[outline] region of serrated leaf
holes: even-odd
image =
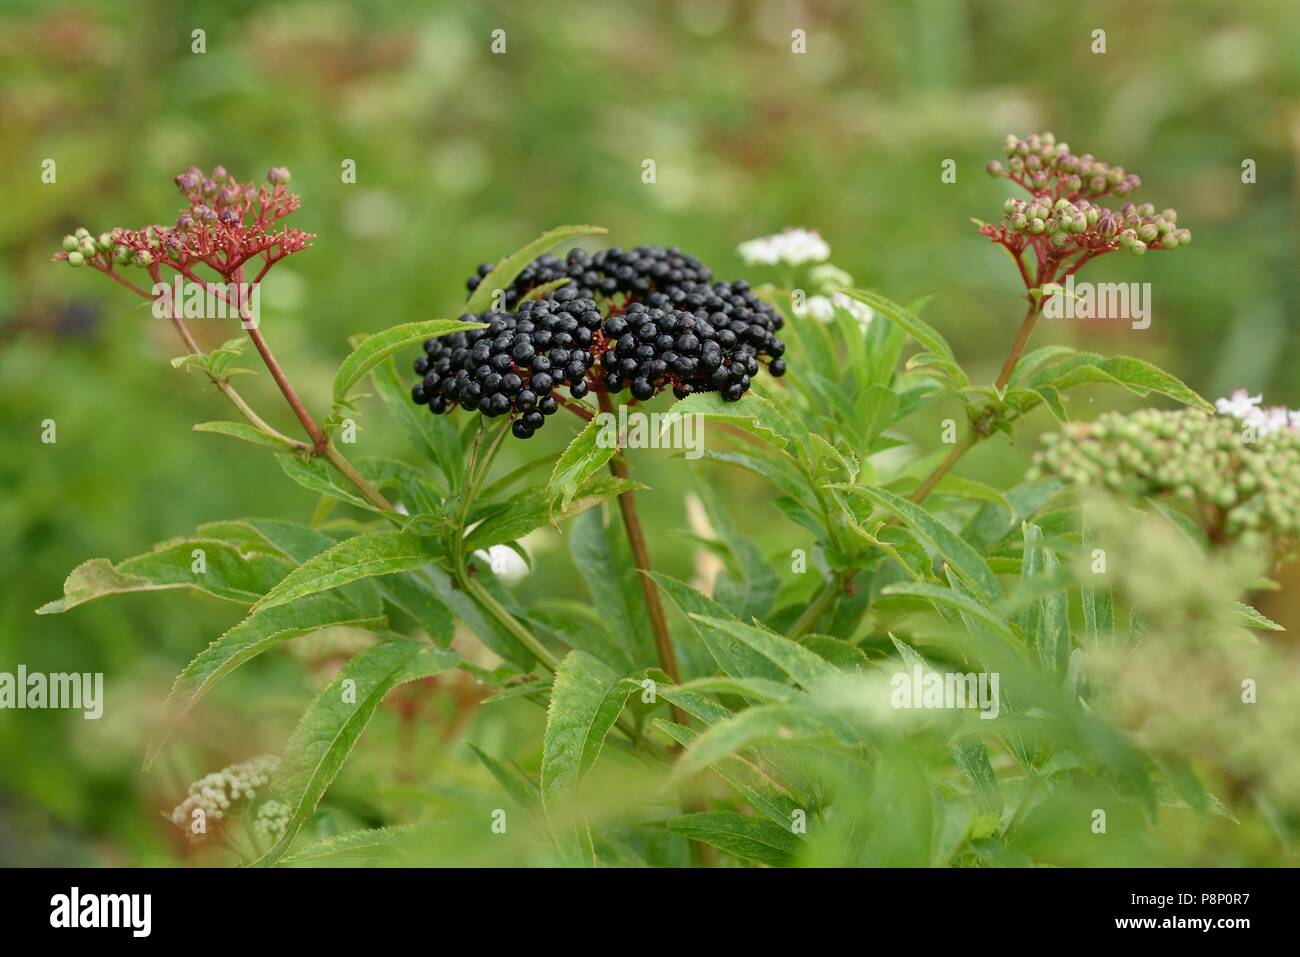
[[[217,682],[243,664],[284,641],[330,627],[379,627],[385,624],[383,617],[372,617],[359,612],[339,595],[326,594],[307,597],[300,601],[249,615],[227,631],[192,659],[175,680],[164,705],[166,717],[163,727],[156,732],[147,747],[144,768],[148,770],[175,728],[184,717]]]
[[[882,591],[882,595],[895,595],[916,597],[935,603],[953,608],[964,614],[977,618],[994,628],[1006,639],[1010,640],[1015,637],[1003,617],[982,603],[952,589],[925,582],[908,582],[888,585]]]
[[[297,455],[283,454],[276,457],[286,475],[299,485],[311,491],[339,500],[368,511],[379,512],[378,508],[354,491],[352,486],[344,481],[333,468],[319,458],[303,459]]]
[[[1286,630],[1283,626],[1265,616],[1254,608],[1244,603],[1234,601],[1231,606],[1234,617],[1237,623],[1251,629],[1282,631]]]
[[[338,543],[295,569],[255,604],[255,609],[271,608],[311,594],[330,590],[364,578],[422,569],[443,557],[442,547],[434,540],[399,531],[386,530],[358,535]]]
[[[1036,649],[1040,667],[1059,681],[1063,681],[1068,671],[1071,648],[1067,599],[1064,592],[1052,587],[1047,593],[1039,596],[1024,609],[1021,616],[1022,634],[1027,645]],[[1054,552],[1045,546],[1041,529],[1032,523],[1024,523],[1024,562],[1021,581],[1022,588],[1033,589],[1045,581],[1049,583],[1055,577],[1058,565]]]
[[[264,867],[277,862],[288,850],[336,776],[382,700],[398,684],[439,674],[455,666],[459,659],[456,654],[414,641],[385,641],[364,650],[345,665],[308,706],[284,748],[281,762],[273,777],[271,790],[290,806],[290,814],[282,837],[254,864]]]
[[[1001,597],[1001,589],[996,577],[980,555],[959,536],[921,507],[884,490],[867,486],[831,486],[854,495],[864,497],[896,516],[920,542],[940,555],[972,588],[981,599],[994,606]]]
[[[270,435],[247,423],[228,421],[212,421],[193,425],[192,430],[229,436],[252,444],[284,451],[293,448],[292,444],[282,439]]]
[[[616,478],[610,475],[598,475],[587,480],[564,505],[559,511],[552,511],[552,497],[547,489],[534,487],[524,489],[504,502],[500,510],[480,523],[467,535],[465,546],[469,551],[475,551],[518,539],[538,528],[549,524],[555,525],[621,493],[643,487],[629,480]]]
[[[669,597],[686,618],[720,668],[729,675],[738,678],[755,677],[778,681],[784,680],[785,674],[778,666],[730,633],[707,624],[709,620],[734,620],[723,606],[675,578],[656,572],[649,572],[663,593]]]
[[[552,503],[558,499],[561,512],[567,509],[578,490],[616,454],[618,445],[600,417],[592,419],[572,441],[557,461],[547,485],[547,495]]]
[[[795,436],[795,429],[791,428],[788,416],[783,415],[774,404],[753,392],[746,393],[738,402],[728,402],[715,392],[694,394],[673,404],[663,422],[661,433],[678,426],[673,423],[676,417],[693,414],[703,415],[707,420],[718,420],[740,428],[769,444],[781,449],[785,448]]]
[[[541,772],[541,789],[543,805],[563,860],[567,866],[592,863],[590,840],[585,824],[570,825],[560,818],[559,809],[565,798],[575,790],[598,757],[606,736],[616,723],[628,697],[636,687],[635,683],[620,678],[601,661],[580,651],[571,651],[560,663],[556,670],[547,717]]]
[[[590,510],[579,517],[569,529],[569,551],[588,589],[601,620],[607,627],[611,637],[638,666],[650,666],[658,661],[653,635],[650,630],[643,589],[637,570],[616,530],[606,531],[601,510]],[[619,543],[617,547],[610,542],[612,537]]]
[[[554,246],[576,236],[603,234],[608,231],[603,227],[588,225],[567,225],[550,230],[512,254],[500,260],[488,275],[484,277],[468,299],[465,308],[468,313],[479,313],[491,308],[494,290],[507,288],[528,264]]]
[[[713,765],[713,771],[740,793],[751,806],[779,826],[788,827],[794,819],[794,812],[802,808],[790,789],[776,779],[758,763],[739,755],[733,755],[720,760]],[[683,747],[689,746],[700,733],[690,728],[656,717],[654,725]]]
[[[403,843],[419,835],[431,833],[429,828],[416,825],[401,825],[357,830],[323,839],[281,859],[279,863],[283,866],[328,866],[332,864],[344,864],[348,866],[399,866],[410,861],[402,849]]]
[[[952,349],[940,333],[907,309],[887,299],[869,291],[845,288],[838,291],[870,306],[874,311],[884,316],[903,329],[927,351],[946,361],[946,368],[951,367],[957,386],[969,385],[969,378],[957,363]]]
[[[711,811],[684,815],[670,820],[667,826],[670,831],[688,839],[709,844],[735,857],[771,866],[786,866],[792,863],[800,842],[790,830],[773,823],[732,811]]]
[[[958,767],[972,784],[978,801],[984,812],[1001,813],[1003,802],[998,780],[992,767],[986,747],[981,741],[973,737],[958,737],[951,745],[951,752]]]
[[[92,559],[76,567],[65,580],[63,597],[37,608],[37,614],[56,614],[93,600],[117,594],[178,588],[191,588],[228,601],[249,604],[259,599],[291,566],[281,558],[261,552],[241,550],[228,542],[209,538],[189,538],[160,543],[151,551],[115,564],[106,559]],[[196,571],[196,549],[202,552],[202,571]]]
[[[446,478],[449,488],[458,489],[463,482],[465,473],[459,438],[447,415],[433,415],[426,406],[418,406],[411,399],[410,386],[402,381],[394,358],[390,357],[370,371],[377,392],[392,416],[398,420],[412,445],[434,463]]]
[[[1117,384],[1140,396],[1145,396],[1153,392],[1164,395],[1211,414],[1215,411],[1213,405],[1197,394],[1178,378],[1145,361],[1125,356],[1105,357],[1095,353],[1078,353],[1060,362],[1050,363],[1026,379],[1025,386],[1034,390],[1049,387],[1060,392],[1083,383],[1100,383]]]
[[[768,660],[792,680],[807,690],[811,690],[837,676],[837,669],[824,659],[798,643],[771,631],[726,618],[716,618],[693,614],[691,618],[703,626],[713,628],[731,635]]]
[[[411,345],[457,332],[485,328],[483,323],[439,319],[402,324],[366,337],[357,346],[341,363],[335,375],[333,386],[333,399],[336,404],[344,402],[353,386],[376,366],[395,353]]]
[[[782,704],[769,704],[747,708],[713,724],[696,738],[679,758],[673,769],[671,781],[679,782],[741,750],[763,742],[813,739],[830,734],[829,730],[807,710],[798,706]]]

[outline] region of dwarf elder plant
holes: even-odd
[[[1282,832],[1294,815],[1295,782],[1213,740],[1196,767],[1186,727],[1149,720],[1153,708],[1179,714],[1162,677],[1175,661],[1210,694],[1235,693],[1243,630],[1277,627],[1240,599],[1295,545],[1298,416],[1260,419],[1249,396],[1223,400],[1222,415],[1174,376],[1138,359],[1028,345],[1045,305],[1085,266],[1111,252],[1160,254],[1191,241],[1173,210],[1124,202],[1139,178],[1044,135],[1009,138],[990,172],[1021,190],[980,233],[1009,253],[1025,287],[1026,311],[995,382],[977,385],[917,302],[905,307],[853,285],[817,234],[796,229],[741,245],[741,256],[773,282],[719,281],[705,264],[672,246],[548,252],[599,227],[561,227],[473,275],[459,318],[412,322],[358,337],[333,379],[331,409],[316,419],[279,366],[257,313],[258,290],[278,261],[309,249],[312,236],[285,223],[300,205],[280,167],[261,186],[195,167],[176,178],[185,205],[174,224],[67,236],[56,261],[101,274],[152,303],[187,352],[172,363],[205,374],[238,415],[195,427],[264,447],[318,504],[311,522],[239,518],[209,523],[131,559],[94,559],[74,569],[47,615],[120,592],[185,587],[237,604],[245,613],[180,671],[144,763],[152,765],[197,702],[234,669],[299,637],[331,629],[354,636],[347,661],[313,698],[278,755],[252,756],[195,782],[170,816],[193,840],[218,840],[249,864],[310,863],[369,848],[415,855],[438,828],[401,818],[313,843],[305,830],[380,703],[399,686],[461,668],[490,689],[490,701],[525,699],[545,707],[544,737],[494,754],[470,745],[502,792],[480,810],[482,827],[506,832],[504,805],[521,811],[530,859],[578,864],[959,864],[1071,862],[1077,834],[1122,833],[1139,850],[1167,805],[1232,818],[1201,777],[1257,800]],[[771,485],[772,505],[799,530],[791,563],[772,561],[704,495],[718,535],[699,543],[723,568],[705,590],[655,571],[637,508],[656,494],[636,481],[628,411],[670,389],[675,399],[659,432],[692,418],[710,425],[698,462],[677,464],[720,482],[736,467]],[[545,527],[563,530],[592,602],[523,605],[485,558]],[[998,489],[953,472],[965,453],[1042,406],[1063,425],[1023,484]],[[347,458],[339,447],[362,387],[373,389],[412,441],[407,460]],[[231,384],[250,343],[302,428],[297,438],[272,427]],[[1069,392],[1098,382],[1183,407],[1070,423]],[[187,327],[189,296],[229,309],[232,339],[205,354]],[[506,443],[525,443],[540,429],[570,433],[566,450],[508,471],[493,467]],[[956,400],[966,413],[932,448],[909,440],[899,423]],[[1173,554],[1189,587],[1165,594],[1141,574]],[[1252,716],[1224,719],[1281,738],[1293,730]],[[464,640],[491,650],[495,668],[471,662]],[[1057,843],[1042,840],[1046,821],[1060,826]]]

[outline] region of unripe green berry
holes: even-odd
[[[87,259],[93,258],[97,250],[95,242],[90,239],[83,239],[78,245],[77,251],[81,253],[81,255]]]
[[[146,250],[138,250],[134,252],[133,260],[136,265],[143,267],[150,265],[153,261],[152,255]]]
[[[76,251],[79,245],[79,241],[77,237],[73,235],[65,235],[62,241],[62,247],[65,252],[71,252]]]
[[[79,251],[73,251],[68,253],[67,261],[71,265],[75,267],[83,266],[85,262],[85,258]]]

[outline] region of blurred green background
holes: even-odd
[[[1300,406],[1296,165],[1300,144],[1300,9],[1292,0],[1239,3],[849,2],[818,2],[463,3],[5,2],[0,18],[0,171],[6,184],[0,218],[0,669],[105,671],[109,706],[99,722],[60,712],[0,712],[0,864],[170,863],[189,852],[162,816],[201,774],[280,745],[330,648],[264,656],[220,686],[157,768],[144,776],[139,761],[172,677],[195,652],[238,618],[236,607],[183,592],[127,596],[50,618],[31,614],[88,557],[125,558],[205,521],[251,514],[309,518],[314,501],[259,450],[188,428],[227,415],[218,393],[168,364],[178,345],[133,297],[99,277],[48,262],[65,232],[171,221],[178,205],[170,179],[187,166],[223,164],[244,180],[284,164],[304,202],[295,224],[318,234],[314,248],[277,267],[263,293],[263,328],[307,403],[321,415],[349,334],[456,313],[471,271],[559,223],[601,223],[613,244],[679,244],[727,277],[769,278],[740,266],[736,243],[793,224],[819,229],[854,280],[900,301],[935,292],[927,313],[978,380],[996,372],[1020,317],[1019,282],[1002,252],[976,236],[969,218],[997,219],[1004,189],[981,172],[1006,133],[1042,130],[1144,176],[1140,200],[1177,207],[1195,242],[1176,254],[1104,259],[1085,278],[1152,282],[1155,321],[1140,334],[1119,323],[1044,324],[1036,339],[1140,356],[1168,368],[1211,399],[1241,384],[1277,403]],[[407,761],[411,777],[384,798],[443,809],[494,787],[466,751],[463,738],[515,755],[541,713],[522,701],[476,713],[442,695],[416,698],[414,719],[385,711],[330,797],[339,821],[376,821],[366,769]],[[689,578],[696,556],[682,536],[693,474],[650,454],[638,466],[656,563]],[[698,470],[722,490],[732,521],[771,554],[788,554],[802,534],[766,506],[770,492],[745,476]],[[583,597],[559,535],[531,540],[539,568],[514,586],[522,596]],[[1045,419],[1035,419],[1016,445],[989,441],[962,468],[1001,484],[1019,478]],[[367,399],[357,453],[405,455],[399,430]],[[297,434],[266,375],[243,378],[239,387],[277,426]],[[1213,863],[1258,862],[1257,833],[1248,830]],[[1260,609],[1295,630],[1300,614],[1285,591],[1266,598]],[[465,861],[504,863],[490,847],[465,847]],[[212,324],[197,331],[209,347],[236,333]],[[806,30],[807,54],[791,53],[791,30]],[[1241,184],[1242,160],[1257,162],[1258,183]],[[957,160],[957,183],[940,183],[943,160]],[[44,419],[57,421],[57,444],[40,443]],[[57,161],[57,183],[41,183],[43,160]],[[1106,30],[1107,53],[1090,52],[1094,29]],[[506,30],[506,53],[490,53],[494,29]],[[206,31],[206,53],[191,53],[192,30]],[[356,184],[340,182],[341,163],[356,161]],[[1095,412],[1125,400],[1097,390]],[[656,161],[656,183],[642,183],[642,160]],[[1091,417],[1086,391],[1073,414]],[[539,443],[564,441],[554,428]]]

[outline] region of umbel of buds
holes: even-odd
[[[290,172],[281,166],[269,170],[266,185],[238,181],[219,165],[207,173],[194,166],[174,178],[185,203],[173,226],[157,224],[134,230],[119,228],[94,236],[83,227],[63,239],[62,251],[53,257],[76,267],[88,266],[112,273],[115,268],[165,266],[183,273],[191,270],[200,262],[229,278],[251,261],[267,266],[310,245],[313,235],[279,223],[299,208],[299,198],[285,189]]]
[[[1052,133],[1046,132],[1021,139],[1009,133],[1004,143],[1006,162],[990,162],[986,169],[991,175],[1012,181],[1029,193],[1029,199],[1008,198],[1003,207],[1004,217],[999,225],[982,225],[979,231],[1018,255],[1030,247],[1038,253],[1039,262],[1060,261],[1078,252],[1088,259],[1108,251],[1123,250],[1138,254],[1151,250],[1172,250],[1191,242],[1191,231],[1177,226],[1178,213],[1170,207],[1158,212],[1152,204],[1126,202],[1117,210],[1097,203],[1104,197],[1126,197],[1141,186],[1140,177],[1087,154],[1075,155],[1066,143],[1058,143]]]
[[[741,281],[715,283],[708,267],[677,249],[643,246],[629,251],[613,248],[591,254],[575,248],[563,259],[548,255],[535,259],[503,293],[505,303],[518,309],[462,316],[462,320],[486,322],[487,328],[429,340],[414,369],[422,378],[412,389],[412,399],[439,415],[458,405],[490,417],[514,415],[513,435],[528,439],[562,403],[556,390],[564,386],[572,399],[581,399],[591,390],[618,393],[629,389],[634,400],[643,401],[670,387],[679,399],[697,392],[718,392],[725,401],[739,401],[764,363],[775,377],[785,373],[784,342],[776,336],[784,319]],[[537,288],[566,278],[569,282],[536,298],[525,298]],[[466,283],[472,292],[493,268],[487,263]]]
[[[1248,414],[1252,401],[1219,401],[1220,415],[1210,416],[1195,410],[1164,411],[1142,410],[1132,414],[1106,413],[1093,423],[1072,423],[1060,432],[1044,435],[1045,448],[1036,455],[1030,481],[1052,476],[1116,491],[1132,491],[1141,496],[1174,496],[1191,504],[1214,542],[1238,540],[1279,543],[1288,551],[1300,535],[1300,411],[1262,416]]]
[[[174,824],[186,830],[192,840],[200,840],[220,822],[229,816],[251,806],[260,790],[267,787],[279,763],[278,756],[268,754],[234,764],[208,775],[189,786],[189,796],[171,812],[170,818]],[[193,828],[196,811],[201,811],[204,824],[202,829]]]

